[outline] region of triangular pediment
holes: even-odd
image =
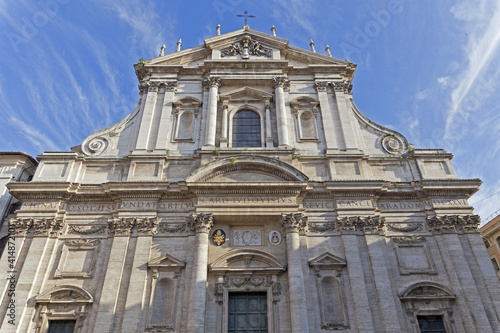
[[[250,29],[242,29],[208,38],[204,40],[204,44],[202,45],[157,57],[146,61],[146,66],[171,65],[176,65],[191,66],[202,65],[200,61],[207,60],[227,61],[244,60],[287,60],[298,66],[321,65],[335,65],[346,66],[348,62],[334,57],[289,45],[289,41],[280,37]],[[217,59],[212,58],[212,50],[218,50],[221,56]],[[247,51],[243,52],[243,45],[249,46]]]
[[[161,267],[167,268],[170,267],[172,268],[177,267],[185,267],[185,263],[181,260],[171,255],[167,254],[152,260],[148,262],[148,267],[158,268]]]
[[[309,264],[311,267],[324,268],[336,268],[341,267],[346,265],[346,261],[343,259],[332,254],[328,252],[326,252],[314,258],[309,260]]]
[[[225,93],[221,94],[220,95],[221,100],[249,102],[254,101],[270,100],[274,96],[270,93],[266,92],[253,88],[249,87],[244,87],[235,89]]]

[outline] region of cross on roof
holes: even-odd
[[[239,14],[235,16],[240,17],[244,17],[245,19],[245,21],[244,25],[247,26],[247,18],[253,18],[256,16],[252,15],[248,15],[248,13],[245,9],[244,14]]]

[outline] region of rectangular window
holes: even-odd
[[[49,322],[49,326],[47,332],[48,333],[73,333],[75,329],[76,324],[76,320],[50,320]]]
[[[419,327],[421,333],[446,333],[446,331],[443,320],[442,316],[436,315],[429,315],[425,316],[421,315],[423,316],[417,316]]]
[[[500,270],[500,268],[498,264],[498,263],[495,258],[491,258],[493,265],[496,271]]]
[[[228,305],[228,333],[268,333],[267,318],[267,292],[234,292],[229,294]]]

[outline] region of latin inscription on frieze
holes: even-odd
[[[66,210],[67,212],[80,213],[105,213],[117,210],[147,210],[170,211],[179,211],[188,210],[194,208],[195,206],[194,202],[167,202],[145,201],[125,201],[116,204],[106,203],[64,203],[60,204],[59,202],[31,202],[23,203],[20,210],[34,210],[38,211],[43,210]]]
[[[208,198],[198,198],[198,204],[205,205],[258,205],[262,206],[269,205],[290,205],[295,203],[295,198],[289,197],[212,197]]]
[[[450,207],[463,206],[467,207],[468,203],[466,199],[432,199],[432,204],[436,207]]]
[[[402,201],[400,202],[379,202],[378,201],[377,206],[380,210],[391,211],[417,210],[427,209],[432,208],[431,203],[427,201],[420,202],[418,201]]]
[[[369,208],[373,207],[371,200],[337,200],[337,208],[341,209],[358,208]]]
[[[335,207],[333,202],[331,201],[304,201],[303,203],[303,207],[304,209],[313,210],[317,210],[334,209]]]

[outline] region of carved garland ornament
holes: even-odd
[[[313,222],[309,223],[309,230],[313,232],[320,232],[318,233],[333,231],[361,231],[367,233],[377,233],[382,232],[385,223],[385,219],[375,216],[362,217],[360,216],[352,216],[350,217],[344,217],[331,222]]]
[[[33,236],[58,236],[61,230],[63,225],[63,221],[52,218],[42,218],[36,219],[26,218],[22,219],[11,219],[9,222],[9,229],[11,229],[15,235],[24,236],[28,235],[31,231]]]
[[[422,231],[424,226],[420,223],[407,223],[403,224],[397,223],[388,223],[386,225],[389,230],[397,232],[407,232]]]

